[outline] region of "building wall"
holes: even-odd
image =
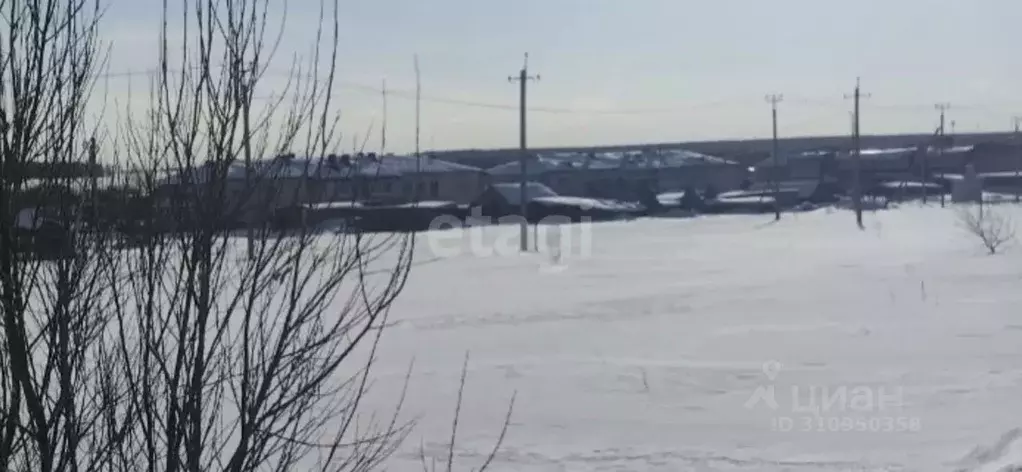
[[[964,159],[965,163],[971,163],[974,165],[976,172],[982,173],[995,172],[1011,172],[1022,169],[1022,146],[1013,146],[1005,145],[1003,146],[978,146]]]
[[[459,171],[455,172],[423,173],[419,176],[408,174],[402,176],[370,177],[351,179],[277,179],[259,186],[259,193],[253,198],[257,205],[264,208],[279,209],[310,203],[362,200],[372,200],[397,203],[419,200],[441,200],[468,203],[485,189],[489,181],[488,176],[480,171]],[[244,182],[240,182],[234,194],[239,198],[243,195]],[[416,183],[420,186],[417,198],[415,190]]]
[[[240,179],[225,180],[223,186],[199,183],[191,185],[167,184],[156,190],[162,206],[168,213],[198,205],[205,207],[218,202],[222,206],[221,224],[229,225],[259,219],[272,214],[277,210],[303,202],[308,198],[308,187],[296,179],[256,181],[250,185]]]
[[[926,166],[929,173],[963,173],[969,161],[969,153],[961,152],[949,152],[947,153],[928,153],[926,156]]]
[[[658,186],[657,191],[662,192],[680,191],[689,188],[695,188],[701,190],[711,186],[720,191],[734,190],[740,187],[743,181],[749,177],[749,173],[741,166],[733,165],[693,165],[680,167],[659,169],[654,173]]]
[[[671,168],[643,168],[555,169],[533,176],[530,180],[542,183],[561,195],[571,196],[633,199],[641,188],[659,192],[682,190],[689,187],[702,189],[711,185],[722,190],[737,189],[748,175],[745,169],[736,165],[691,165]],[[515,182],[519,180],[517,176],[499,175],[494,177],[495,182]]]
[[[560,195],[571,196],[585,196],[586,183],[594,178],[592,174],[585,171],[565,169],[548,172],[538,180],[552,190]]]
[[[520,181],[520,174],[516,172],[514,173],[498,173],[492,174],[486,173],[487,177],[494,183],[511,183]],[[527,176],[532,181],[541,181],[553,173],[565,172],[560,170],[544,170],[540,171],[530,171]]]
[[[386,177],[376,177],[349,179],[315,180],[308,183],[316,189],[310,192],[306,203],[364,200],[370,199],[385,201],[401,198],[400,178],[388,176]]]
[[[461,204],[467,204],[477,197],[485,190],[491,179],[484,171],[456,171],[455,172],[423,173],[419,175],[409,174],[402,176],[399,184],[400,188],[399,195],[403,201],[427,200],[450,201]],[[418,197],[414,190],[419,186]]]
[[[236,221],[261,221],[274,216],[279,210],[300,206],[315,200],[314,196],[317,189],[316,184],[305,179],[293,178],[281,178],[260,180],[252,184],[250,189],[244,180],[232,180],[228,182],[229,196],[224,200],[228,207],[236,212]]]

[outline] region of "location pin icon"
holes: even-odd
[[[764,363],[762,369],[764,373],[770,381],[774,381],[777,377],[783,366],[780,362],[776,361],[769,361]]]

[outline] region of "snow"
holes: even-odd
[[[446,452],[463,355],[470,352],[469,371],[459,428],[455,471],[479,466],[497,436],[510,397],[517,391],[512,423],[492,471],[642,470],[647,471],[996,471],[1009,464],[1022,464],[1019,407],[1022,395],[1022,247],[987,257],[977,239],[961,230],[954,210],[930,206],[866,213],[866,230],[857,230],[852,212],[832,209],[785,215],[779,224],[768,215],[656,219],[560,227],[564,232],[539,236],[559,246],[524,255],[515,254],[517,227],[507,226],[440,231],[419,236],[416,268],[390,316],[394,323],[383,339],[369,408],[392,412],[411,361],[415,364],[402,417],[420,422],[387,470],[420,470],[418,450],[441,459]],[[778,408],[762,403],[746,407],[759,389],[774,385]],[[829,407],[818,420],[798,409],[813,401]],[[992,204],[987,211],[1005,212],[1022,221],[1022,208]],[[862,393],[873,395],[873,404],[862,406]],[[771,430],[790,421],[791,432]]]
[[[331,202],[311,203],[306,205],[307,208],[318,210],[339,209],[346,209],[361,208],[365,206],[361,202],[353,201],[333,201]]]
[[[716,200],[723,203],[744,204],[771,203],[774,201],[773,197],[763,195],[759,196],[754,195],[752,196],[722,196],[717,198]]]
[[[1002,171],[1000,172],[987,172],[979,173],[978,176],[982,178],[987,177],[1014,178],[1020,177],[1020,171]]]
[[[415,208],[436,209],[457,208],[457,204],[450,201],[430,201],[425,200],[404,204],[396,205],[397,208]]]
[[[581,208],[608,211],[621,211],[625,212],[642,210],[639,204],[605,199],[597,199],[582,197],[560,196],[551,196],[549,197],[538,197],[533,199],[533,201],[557,205],[572,206]]]
[[[912,147],[904,147],[902,148],[870,149],[863,149],[858,153],[863,157],[880,157],[899,156],[910,153],[916,152],[918,148]]]
[[[686,192],[683,191],[679,192],[673,192],[661,193],[657,195],[657,198],[660,203],[664,205],[675,205],[679,204],[681,200],[686,196]]]
[[[542,175],[556,168],[556,163],[551,162],[547,159],[541,158],[536,159],[530,159],[526,161],[526,171],[527,175],[532,176]],[[507,176],[516,176],[521,174],[521,163],[520,162],[509,162],[495,166],[487,170],[490,175]]]
[[[879,184],[878,186],[889,189],[919,189],[923,188],[934,189],[941,190],[943,187],[939,184],[929,182],[907,181],[887,181]]]

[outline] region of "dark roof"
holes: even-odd
[[[546,172],[555,170],[559,168],[556,163],[547,159],[536,157],[525,160],[525,168],[527,176],[535,176],[540,175]],[[488,173],[496,175],[521,175],[521,161],[513,161],[499,165],[488,170]]]

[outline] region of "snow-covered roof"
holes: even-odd
[[[457,207],[457,203],[450,201],[420,201],[416,202],[401,204],[394,206],[394,208],[413,208],[436,209],[443,209]]]
[[[555,196],[551,197],[538,197],[533,201],[544,203],[584,208],[607,211],[632,211],[641,210],[642,206],[636,203],[602,199],[597,199],[582,197],[560,196]]]
[[[101,190],[106,189],[129,187],[133,188],[142,186],[144,182],[141,175],[136,175],[120,174],[118,175],[109,175],[99,176],[94,179],[87,176],[67,178],[60,177],[50,178],[39,178],[25,179],[23,183],[25,189],[31,188],[46,187],[53,185],[63,187],[65,185],[74,191],[85,191],[90,190],[94,181],[97,189]]]
[[[722,165],[738,165],[737,162],[718,157],[687,150],[682,150],[667,150],[651,157],[654,167],[680,167],[684,166],[705,164]]]
[[[901,147],[899,148],[869,148],[861,149],[860,155],[863,160],[894,160],[903,158],[919,152],[920,147]],[[829,156],[834,156],[843,160],[850,159],[855,155],[850,151],[814,150],[788,154],[780,153],[780,163],[803,160],[817,160]],[[931,146],[924,149],[928,155],[966,153],[973,151],[974,145],[942,148]],[[763,159],[754,167],[773,167],[773,156]]]
[[[918,189],[922,188],[941,189],[941,185],[937,183],[913,181],[886,181],[878,184],[878,187],[892,189]]]
[[[426,155],[417,158],[416,156],[401,156],[391,155],[389,156],[383,156],[379,161],[381,166],[390,171],[402,174],[419,172],[432,173],[459,172],[481,172],[483,169],[473,166],[442,160]]]
[[[794,193],[802,197],[806,197],[812,194],[821,184],[819,180],[804,179],[800,180],[791,180],[781,181],[777,183],[777,191],[780,193]],[[752,184],[747,192],[764,193],[772,194],[774,190],[774,182],[757,182]]]
[[[333,201],[329,202],[324,202],[310,203],[305,205],[308,209],[321,210],[344,209],[350,209],[361,208],[364,206],[362,202],[354,201]]]
[[[500,194],[505,201],[511,204],[520,204],[521,189],[520,183],[499,183],[491,186],[494,190]],[[548,187],[538,182],[526,182],[526,200],[530,201],[537,198],[544,197],[556,197],[559,195]]]
[[[923,151],[930,156],[941,154],[958,154],[971,152],[974,148],[973,146],[940,147],[932,146],[923,148],[919,147],[887,148],[873,149],[862,149],[860,153],[861,159],[867,160],[900,159]],[[848,159],[854,156],[854,152],[848,151],[838,155],[843,159]]]
[[[658,200],[661,204],[665,204],[669,205],[678,203],[685,198],[686,192],[681,191],[679,192],[669,192],[661,193],[656,196]]]
[[[724,195],[722,194],[716,198],[717,201],[738,204],[771,203],[775,200],[773,197],[765,194],[761,195],[742,196],[738,195],[733,196],[729,195]]]
[[[717,157],[686,150],[662,150],[658,152],[628,151],[589,153],[581,152],[562,152],[542,153],[528,158],[526,162],[526,174],[532,176],[559,170],[577,170],[663,168],[681,167],[695,165],[737,165],[737,163]],[[521,171],[521,161],[515,160],[489,169],[489,173],[496,175],[519,175]]]
[[[355,177],[397,177],[408,174],[458,172],[482,172],[481,168],[440,160],[424,155],[420,157],[389,155],[377,157],[373,155],[347,158],[332,156],[325,158],[287,158],[281,157],[256,161],[251,165],[254,178],[301,178],[306,177],[316,179],[347,179]],[[227,169],[226,180],[244,180],[246,176],[246,166],[242,163],[234,163]],[[206,166],[191,170],[190,181],[200,182],[206,179],[212,170]],[[181,180],[181,172],[166,179],[164,183],[175,183]]]
[[[977,174],[978,177],[1005,178],[1020,178],[1020,171],[1001,171],[999,172],[982,172]]]
[[[906,147],[903,148],[861,149],[859,153],[862,158],[878,158],[878,159],[894,157],[898,157],[917,152],[919,150],[914,147]],[[849,152],[845,155],[853,155],[853,152]]]
[[[627,211],[641,208],[641,206],[631,203],[612,200],[567,196],[561,196],[548,187],[538,182],[527,182],[526,187],[526,201],[531,202],[539,202],[558,205],[574,206],[607,211]],[[519,183],[501,183],[490,186],[509,204],[518,205],[521,201],[521,187]]]
[[[525,166],[526,174],[530,176],[540,175],[546,172],[555,170],[559,168],[556,162],[541,156],[533,158],[526,159]],[[494,175],[521,175],[521,160],[515,160],[489,169],[488,172]]]

